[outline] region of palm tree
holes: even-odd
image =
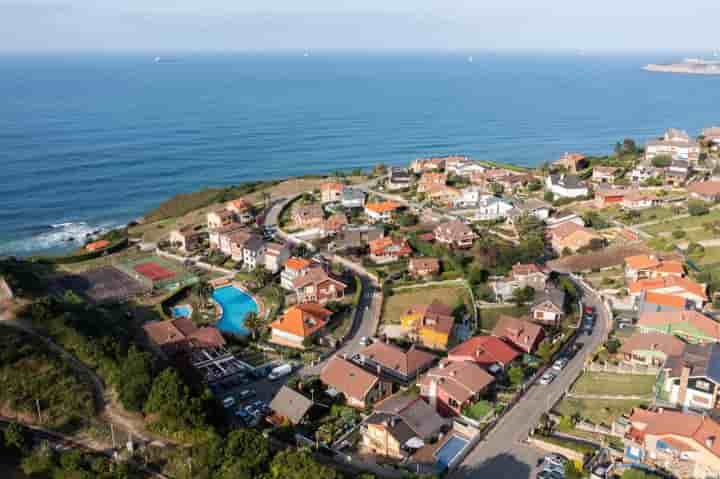
[[[253,340],[255,340],[257,333],[261,330],[264,325],[263,321],[256,312],[248,312],[245,317],[243,325],[251,332]]]

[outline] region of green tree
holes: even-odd
[[[688,213],[692,216],[701,216],[709,213],[709,209],[703,201],[699,200],[689,200],[688,203]]]
[[[243,325],[251,332],[253,340],[255,340],[258,333],[260,332],[264,325],[264,322],[260,316],[255,312],[250,311],[246,314]]]
[[[508,371],[508,376],[510,383],[514,386],[518,386],[522,384],[524,379],[524,372],[522,368],[518,366],[512,366]]]
[[[582,470],[579,470],[573,461],[568,461],[565,466],[565,479],[582,479],[584,476]]]
[[[308,452],[301,450],[286,449],[278,453],[273,459],[270,465],[270,477],[273,479],[340,479],[341,475],[335,470],[320,464],[311,457]]]
[[[554,200],[554,194],[550,191],[546,191],[543,197],[546,202],[552,203]]]
[[[234,470],[238,469],[254,473],[260,473],[267,463],[270,457],[270,453],[268,441],[259,432],[249,429],[240,429],[238,430],[233,430],[227,437],[224,454],[225,456],[224,469],[231,465]]]
[[[621,479],[661,479],[662,476],[657,475],[650,472],[643,471],[638,469],[627,469],[622,473]]]
[[[23,451],[27,444],[25,430],[18,423],[10,423],[5,429],[3,434],[4,444],[7,448]]]
[[[124,361],[120,362],[117,382],[117,386],[119,398],[124,407],[132,411],[141,411],[150,391],[152,384],[152,364],[150,354],[139,351],[135,346],[131,346]]]
[[[658,155],[653,158],[651,162],[654,167],[659,168],[665,168],[669,166],[672,162],[672,157],[668,155]]]
[[[521,288],[517,288],[512,295],[512,302],[516,304],[519,307],[525,304],[532,302],[535,296],[535,291],[531,286],[526,286]]]

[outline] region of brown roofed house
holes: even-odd
[[[544,338],[544,331],[542,327],[536,324],[526,320],[505,315],[501,315],[492,331],[493,335],[503,339],[522,351],[532,354],[537,347]]]
[[[451,247],[461,249],[471,248],[473,242],[476,238],[476,235],[470,227],[460,220],[454,220],[438,225],[434,230],[435,240],[439,243],[445,244]]]
[[[710,180],[712,181],[694,182],[686,187],[690,197],[703,200],[709,202],[716,202],[720,201],[720,181],[716,180]]]
[[[297,391],[286,386],[282,386],[271,402],[270,407],[274,415],[270,417],[272,421],[280,425],[286,422],[293,425],[299,424],[303,422],[308,412],[314,404],[312,400],[306,397]]]
[[[321,227],[324,220],[324,215],[322,207],[317,204],[308,204],[306,205],[298,205],[293,208],[292,215],[292,221],[296,227],[312,228]]]
[[[292,281],[292,286],[297,296],[298,303],[315,302],[322,304],[340,299],[344,296],[345,284],[331,277],[321,267],[312,267],[304,274],[296,278]]]
[[[392,383],[373,374],[345,359],[335,356],[321,370],[320,379],[325,385],[344,395],[348,406],[359,408],[365,408],[388,396],[392,393]]]
[[[623,357],[623,361],[629,364],[635,364],[653,366],[658,367],[664,364],[668,356],[680,354],[683,350],[685,343],[676,336],[654,332],[637,332],[623,341],[621,346],[619,352]]]
[[[365,365],[374,368],[379,368],[380,371],[406,382],[412,380],[419,374],[425,371],[434,363],[437,358],[434,354],[421,350],[412,345],[408,351],[393,344],[382,341],[377,341],[360,351],[359,356],[359,361]]]
[[[169,356],[178,352],[191,350],[195,348],[211,348],[225,346],[225,341],[218,329],[212,326],[198,328],[190,318],[179,318],[174,320],[149,322],[143,325],[143,329],[151,344],[161,352]]]
[[[423,398],[442,415],[449,416],[457,416],[461,414],[463,407],[471,405],[480,399],[482,395],[494,381],[494,377],[488,373],[476,363],[467,361],[463,362],[456,362],[442,361],[440,365],[430,370],[419,379],[420,393]]]
[[[271,329],[272,335],[269,342],[288,347],[300,349],[305,349],[305,344],[322,331],[333,312],[326,309],[317,303],[308,302],[292,306],[281,316],[276,321],[271,324]]]
[[[421,258],[413,258],[409,260],[408,271],[410,275],[416,278],[424,278],[440,273],[440,264],[438,258],[431,258],[423,257]]]

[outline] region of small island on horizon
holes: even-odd
[[[643,69],[647,71],[657,72],[690,74],[705,75],[720,75],[720,60],[708,60],[697,58],[687,58],[679,63],[657,64],[649,64],[644,66]]]

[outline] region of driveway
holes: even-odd
[[[592,336],[579,336],[577,342],[583,344],[582,348],[553,382],[549,385],[544,386],[537,384],[533,385],[527,394],[499,423],[484,440],[477,445],[468,455],[455,471],[450,474],[453,479],[477,477],[486,477],[496,479],[522,479],[531,477],[538,461],[544,453],[524,443],[530,431],[539,421],[543,413],[548,411],[553,405],[572,384],[582,371],[585,360],[604,340],[609,327],[609,318],[597,295],[583,288],[584,303],[595,306],[598,316]]]

